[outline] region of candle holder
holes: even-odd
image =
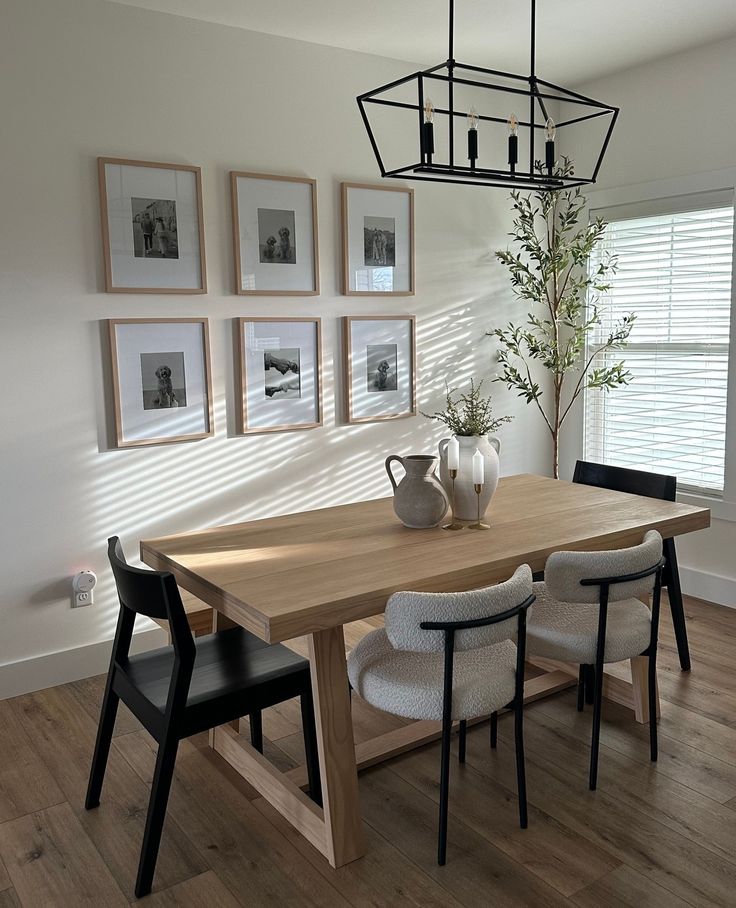
[[[448,470],[451,480],[451,510],[452,518],[451,522],[442,526],[442,529],[455,531],[463,529],[463,524],[459,523],[455,520],[455,482],[458,472],[457,468]]]
[[[480,498],[483,487],[483,483],[474,483],[474,489],[477,496],[477,522],[469,525],[468,528],[474,530],[488,530],[492,528],[487,524],[481,521],[481,511]]]

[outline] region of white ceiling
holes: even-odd
[[[552,79],[578,82],[736,34],[736,0],[538,0],[538,75]],[[447,59],[447,0],[113,0],[120,3],[281,36],[421,63],[426,65]],[[528,0],[456,0],[456,60],[524,74],[528,72],[529,10]]]

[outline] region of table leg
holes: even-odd
[[[358,783],[343,630],[341,626],[317,632],[309,636],[309,650],[326,834],[326,855],[333,867],[340,867],[362,856],[366,852],[359,804]]]

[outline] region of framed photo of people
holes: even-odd
[[[112,391],[116,446],[122,448],[202,439],[213,434],[213,412],[208,325],[206,318],[178,318],[144,319],[124,318],[108,320]]]
[[[207,288],[202,203],[201,170],[195,166],[100,157],[98,167],[106,292],[149,293],[205,293]]]
[[[321,336],[321,319],[292,317],[285,318],[247,317],[236,319],[237,347],[239,354],[238,385],[239,401],[238,407],[239,429],[243,434],[286,431],[314,428],[322,425]]]
[[[242,295],[273,296],[299,296],[316,295],[320,293],[316,181],[308,178],[239,172],[231,172],[231,202],[232,206],[236,293]]]
[[[414,316],[368,316],[344,316],[343,323],[345,367],[345,385],[344,392],[348,423],[361,423],[412,416],[416,414],[416,348]]]
[[[388,295],[407,296],[415,293],[414,275],[415,267],[414,236],[414,193],[412,189],[396,186],[381,186],[353,183],[342,183],[343,291],[344,295]]]

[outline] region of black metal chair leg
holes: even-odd
[[[514,709],[515,715],[515,739],[518,795],[519,805],[520,828],[526,829],[528,825],[527,803],[525,769],[525,762],[523,736],[523,701],[516,704]]]
[[[585,665],[585,703],[593,706],[595,694],[595,667],[592,665]]]
[[[110,688],[109,682],[102,706],[85,803],[85,808],[89,810],[99,806],[101,793],[119,702],[119,697]]]
[[[492,749],[495,749],[497,745],[497,725],[498,715],[495,711],[491,713],[490,724],[490,745]]]
[[[602,703],[603,671],[603,661],[601,660],[595,665],[595,677],[593,722],[592,733],[589,788],[595,791],[597,784],[597,778],[600,732],[601,723]]]
[[[459,724],[459,763],[464,764],[466,757],[466,744],[467,724],[466,720],[461,720]]]
[[[252,747],[263,754],[263,741],[262,714],[262,710],[255,710],[249,714],[250,734]]]
[[[682,594],[674,539],[668,539],[663,541],[663,554],[667,561],[666,570],[666,585],[676,640],[681,670],[688,672],[691,668],[691,662]]]
[[[450,756],[452,719],[448,716],[443,717],[442,732],[440,786],[439,828],[438,841],[438,864],[443,867],[446,862],[449,790]]]
[[[165,817],[178,746],[178,739],[162,741],[159,747],[154,774],[135,890],[136,897],[141,898],[151,891]]]
[[[577,711],[581,712],[584,710],[585,688],[585,667],[582,663],[579,667],[579,673],[577,691]]]
[[[656,669],[656,650],[654,654],[650,654],[648,668],[648,692],[649,714],[650,746],[650,753],[651,761],[657,762],[658,756],[657,704]]]
[[[305,745],[306,764],[309,787],[309,793],[312,800],[322,807],[321,781],[313,702],[311,691],[307,691],[302,694],[300,698],[304,741]]]

